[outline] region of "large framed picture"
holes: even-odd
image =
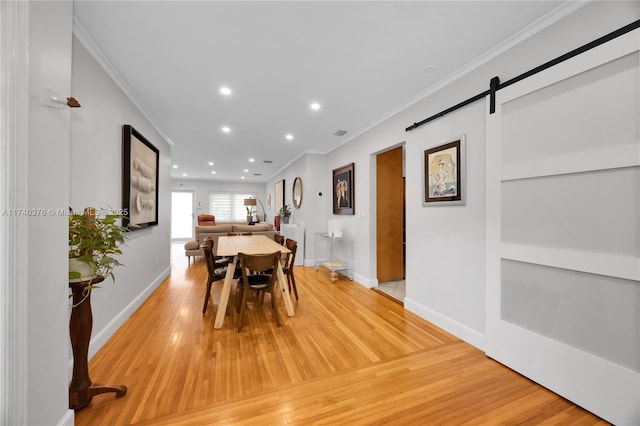
[[[130,230],[137,230],[158,225],[158,190],[159,150],[134,128],[130,125],[123,125],[123,207],[128,213],[123,220],[123,225]]]
[[[285,180],[283,179],[276,182],[274,186],[274,214],[280,214],[280,209],[284,206],[285,202]]]
[[[440,143],[436,146],[425,150],[423,163],[424,169],[424,185],[423,206],[448,205],[465,205],[465,134]]]
[[[351,215],[355,214],[354,169],[354,163],[351,163],[333,170],[333,214],[347,215]]]

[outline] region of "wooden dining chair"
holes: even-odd
[[[283,271],[287,278],[290,292],[292,287],[297,301],[298,299],[298,294],[295,280],[294,269],[294,264],[297,250],[298,242],[292,239],[287,239],[285,245],[291,252],[288,257],[286,263],[283,267]]]
[[[279,234],[275,233],[273,237],[274,241],[279,244],[283,246],[285,246],[285,241],[286,239],[284,235]],[[284,265],[282,266],[286,265],[289,254],[284,252],[281,256],[281,263]]]
[[[227,236],[251,236],[252,234],[252,232],[229,232],[228,231]]]
[[[285,246],[285,238],[283,235],[275,233],[273,239],[274,237],[274,241],[281,245]]]
[[[280,259],[280,251],[274,253],[258,255],[251,255],[239,252],[238,256],[241,266],[241,280],[239,280],[239,292],[236,299],[239,303],[236,308],[239,312],[238,323],[238,332],[242,331],[243,322],[247,304],[248,295],[250,291],[256,291],[259,293],[270,293],[271,297],[271,304],[277,327],[281,326],[276,300],[274,288],[276,280],[276,274],[266,272],[270,270],[275,270]]]
[[[207,309],[213,283],[225,279],[227,267],[216,268],[215,258],[213,253],[214,243],[210,237],[206,237],[201,245],[201,248],[204,253],[205,261],[207,268],[208,275],[207,276],[207,284],[202,313],[205,314]]]

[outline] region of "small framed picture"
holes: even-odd
[[[425,150],[423,163],[424,169],[424,185],[423,206],[450,205],[465,205],[465,134],[440,143],[436,146]]]
[[[285,203],[285,180],[283,179],[276,182],[274,186],[274,210],[275,214],[279,214],[281,209]]]
[[[333,170],[333,214],[347,215],[351,215],[355,214],[354,167],[354,163],[351,163]]]

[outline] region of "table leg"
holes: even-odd
[[[289,291],[288,286],[288,282],[284,273],[280,262],[278,262],[277,271],[278,284],[281,290],[281,294],[284,301],[288,316],[294,316],[295,314],[293,304],[291,300]]]
[[[227,271],[225,277],[218,308],[215,319],[214,326],[215,329],[219,329],[222,327],[228,304],[229,297],[234,274],[238,260],[238,256],[234,256],[233,261],[227,265]]]

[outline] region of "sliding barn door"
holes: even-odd
[[[640,424],[640,255],[639,34],[636,30],[497,92],[496,113],[487,116],[487,281],[486,303],[487,355],[613,423],[623,425]]]

